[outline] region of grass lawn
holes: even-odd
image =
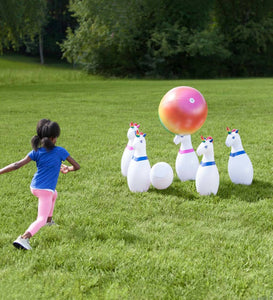
[[[106,79],[87,75],[60,65],[42,66],[30,59],[4,56],[0,58],[0,168],[22,158],[31,150],[30,139],[35,133],[37,121],[42,118],[50,118],[61,125],[61,135],[57,143],[66,148],[81,165],[81,171],[60,176],[57,188],[59,195],[55,208],[54,219],[59,227],[43,227],[30,241],[33,251],[19,251],[12,246],[12,242],[35,220],[37,212],[37,200],[29,192],[29,185],[36,168],[33,162],[19,170],[1,176],[0,187],[1,230],[0,241],[0,299],[72,299],[271,299],[273,292],[273,213],[272,194],[273,190],[272,145],[273,79],[185,80],[152,80]],[[181,182],[175,174],[173,184],[163,192],[151,187],[147,193],[131,193],[120,171],[120,163],[123,151],[127,143],[126,135],[130,122],[141,123],[140,130],[146,133],[147,153],[151,166],[160,161],[168,162],[175,171],[175,161],[179,147],[173,143],[173,135],[167,132],[160,124],[157,111],[160,100],[169,89],[180,85],[192,86],[202,93],[208,103],[208,117],[202,128],[191,137],[195,150],[201,141],[200,135],[213,137],[216,164],[220,174],[220,184],[217,196],[198,196],[194,182]],[[228,176],[227,167],[230,150],[225,145],[227,127],[238,128],[244,148],[251,160],[254,168],[254,180],[251,186],[233,185]]]

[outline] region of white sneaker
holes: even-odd
[[[32,248],[29,244],[29,239],[23,239],[20,235],[13,243],[14,247],[18,248],[16,249],[32,250]]]
[[[53,225],[58,226],[60,226],[53,221],[52,219],[51,221],[46,223],[46,226],[55,226]]]

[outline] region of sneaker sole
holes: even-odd
[[[27,249],[20,244],[16,242],[13,243],[13,244],[15,248],[25,250],[29,250]]]

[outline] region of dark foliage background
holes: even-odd
[[[19,6],[16,0],[5,1],[0,0],[0,49],[2,53],[10,49],[31,55],[38,55],[47,57],[64,58],[69,62],[79,66],[91,73],[114,76],[129,77],[180,78],[186,77],[201,78],[242,76],[273,76],[273,1],[269,0],[206,0],[128,0],[70,0],[21,0]]]

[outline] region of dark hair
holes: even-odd
[[[37,151],[40,145],[48,150],[52,150],[55,146],[53,142],[52,142],[50,138],[54,138],[59,137],[60,133],[60,128],[58,124],[58,123],[50,121],[49,119],[41,119],[38,123],[36,129],[37,135],[33,136],[31,140],[31,144],[33,149]]]

